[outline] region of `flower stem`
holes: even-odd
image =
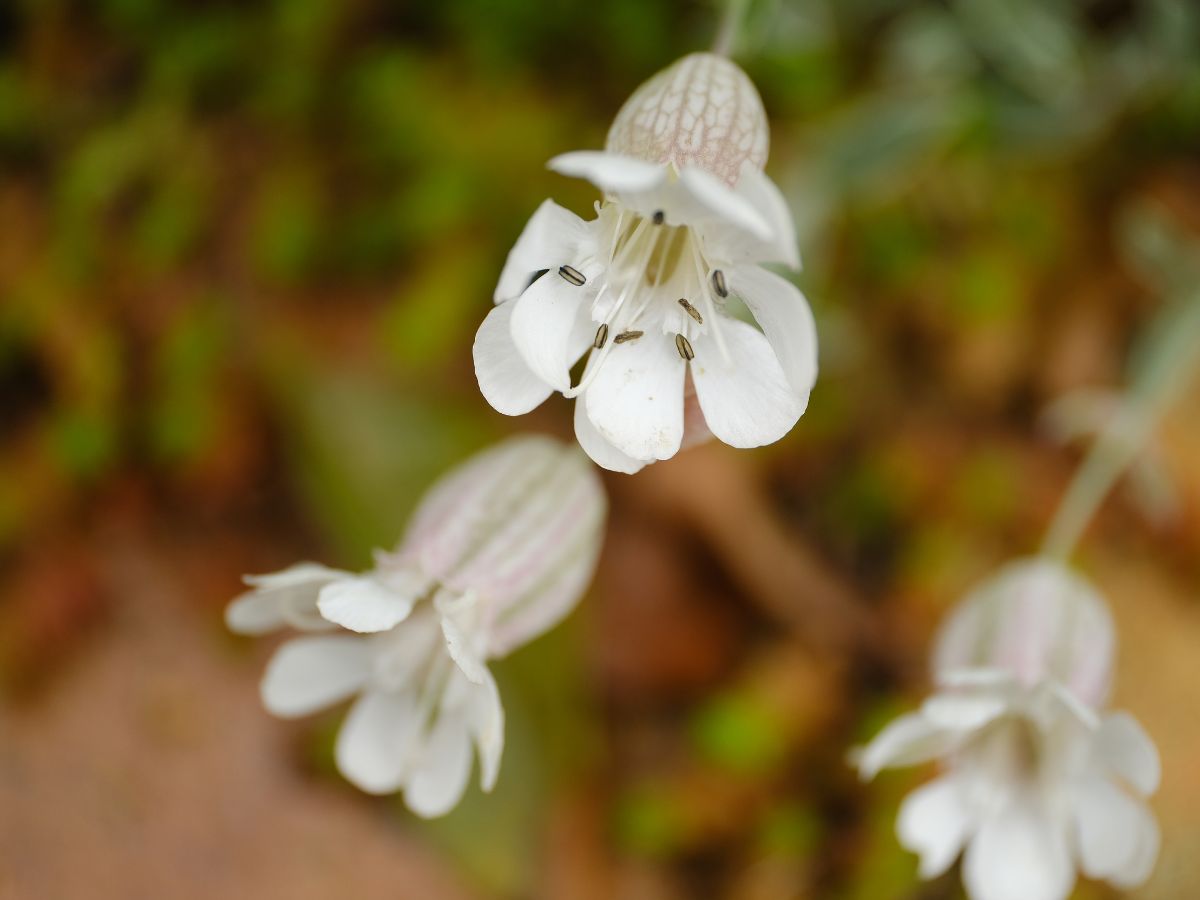
[[[750,0],[726,0],[724,12],[718,29],[712,50],[714,54],[726,57],[731,56],[747,8]]]
[[[1200,357],[1200,296],[1193,296],[1175,304],[1158,322],[1144,350],[1142,372],[1130,389],[1127,407],[1106,427],[1077,471],[1047,531],[1042,548],[1042,554],[1065,561],[1073,552],[1096,511],[1121,475],[1136,459],[1158,421],[1187,381]]]

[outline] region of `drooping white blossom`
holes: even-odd
[[[1058,564],[1041,559],[1014,563],[968,596],[944,625],[933,657],[937,690],[917,711],[891,722],[861,753],[857,763],[865,779],[885,768],[938,760],[943,774],[906,797],[897,820],[900,843],[920,856],[919,873],[927,879],[942,874],[963,853],[963,881],[972,900],[1065,900],[1080,873],[1124,888],[1138,885],[1149,876],[1159,850],[1159,828],[1145,801],[1157,788],[1161,769],[1155,745],[1128,713],[1102,711],[1110,683],[1114,649],[1112,624],[1102,600],[1086,582]]]
[[[595,470],[577,450],[543,437],[513,438],[467,461],[436,483],[417,508],[407,533],[394,552],[378,553],[373,569],[359,575],[306,562],[272,575],[246,578],[253,589],[235,600],[227,610],[226,621],[234,631],[256,635],[288,625],[308,633],[284,643],[269,663],[261,685],[264,706],[276,716],[304,716],[356,696],[336,742],[336,762],[344,777],[371,794],[403,791],[407,806],[421,816],[439,816],[456,805],[467,785],[474,753],[479,754],[482,786],[489,791],[497,778],[503,746],[504,713],[488,663],[548,630],[571,610],[589,583],[600,548],[607,501]]]
[[[768,150],[768,126],[758,93],[743,71],[724,57],[700,52],[683,58],[642,85],[621,108],[609,132],[605,151],[573,151],[550,160],[551,170],[589,180],[605,193],[594,220],[585,221],[547,199],[532,217],[509,255],[494,295],[495,307],[480,326],[473,349],[480,390],[495,409],[510,416],[529,412],[556,391],[575,399],[575,429],[580,444],[598,465],[626,473],[674,455],[683,445],[711,434],[735,447],[769,444],[784,436],[804,412],[817,372],[817,337],[809,305],[794,284],[760,266],[769,262],[799,268],[793,220],[781,193],[763,172]],[[729,297],[740,297],[759,327],[733,317],[726,308]],[[574,384],[571,370],[585,354],[588,360]]]

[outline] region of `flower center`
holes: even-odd
[[[600,209],[601,231],[598,256],[604,267],[601,284],[592,304],[592,318],[597,324],[591,357],[581,383],[565,394],[574,398],[590,384],[613,347],[644,339],[656,339],[659,334],[672,334],[677,353],[687,363],[695,357],[694,339],[711,331],[726,362],[729,358],[719,324],[718,307],[728,294],[724,272],[709,264],[700,235],[687,225],[670,225],[663,210],[644,217],[610,201]]]
[[[968,773],[973,802],[981,809],[996,810],[1010,802],[1015,793],[1048,797],[1047,788],[1053,788],[1053,774],[1049,769],[1051,755],[1045,737],[1033,722],[1021,715],[1008,715],[988,725],[977,738],[968,745],[961,760],[964,771]]]

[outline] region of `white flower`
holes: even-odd
[[[726,58],[700,52],[684,58],[643,84],[620,110],[609,133],[605,152],[569,152],[550,161],[553,171],[590,180],[606,194],[595,219],[587,222],[548,200],[535,212],[510,254],[495,291],[495,307],[479,328],[474,347],[476,371],[483,396],[500,412],[515,416],[532,410],[556,390],[576,399],[575,428],[579,443],[600,466],[630,473],[653,461],[672,457],[685,442],[710,432],[729,445],[754,448],[785,436],[804,411],[817,371],[817,337],[810,309],[797,287],[758,265],[773,262],[799,267],[793,223],[782,195],[763,172],[769,134],[760,98],[746,75]],[[725,310],[728,296],[740,297],[762,330],[733,317]],[[694,393],[700,415],[688,423],[684,400]],[[572,384],[570,370],[585,353],[588,360],[578,383]]]
[[[929,879],[945,872],[964,849],[963,879],[972,900],[1065,900],[1075,883],[1076,870],[1123,888],[1139,885],[1149,876],[1159,850],[1159,828],[1144,800],[1158,788],[1161,767],[1154,743],[1128,713],[1100,713],[1096,707],[1107,691],[1112,645],[1107,611],[1085,582],[1050,562],[1017,563],[968,598],[941,635],[935,665],[939,690],[916,711],[892,722],[859,754],[860,774],[869,779],[883,768],[939,760],[944,771],[940,777],[911,793],[902,804],[896,827],[901,844],[920,855],[920,875]],[[1106,673],[1099,675],[1085,650],[1089,638],[1102,638],[1094,648]],[[1042,638],[1037,628],[1047,623],[1051,639]],[[1020,646],[1018,635],[1025,634],[1034,649]],[[1064,591],[1046,593],[1055,580]],[[1078,685],[1085,700],[1065,685]],[[966,658],[971,668],[952,668]]]
[[[599,552],[606,502],[597,474],[580,453],[545,438],[514,438],[469,460],[438,482],[422,501],[407,534],[394,553],[378,554],[375,568],[361,576],[308,563],[271,575],[246,579],[255,589],[233,601],[226,614],[232,630],[256,634],[289,624],[304,631],[335,631],[301,636],[282,645],[269,664],[261,686],[264,705],[276,716],[303,716],[358,695],[337,737],[336,759],[339,770],[359,788],[375,794],[402,790],[409,808],[421,816],[439,816],[457,805],[469,778],[473,745],[480,757],[482,786],[490,791],[497,776],[503,745],[503,708],[487,663],[546,631],[570,611],[590,579]]]
[[[941,624],[933,655],[935,677],[967,669],[995,669],[1003,671],[1028,688],[1046,679],[1062,684],[1081,702],[1094,709],[1102,708],[1110,692],[1116,644],[1114,627],[1105,602],[1090,583],[1061,564],[1041,556],[1011,562],[968,593]]]

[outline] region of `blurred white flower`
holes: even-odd
[[[337,737],[337,768],[353,783],[372,794],[403,790],[408,807],[421,816],[439,816],[457,805],[469,778],[473,745],[480,757],[482,786],[490,791],[497,776],[503,745],[503,708],[487,663],[546,631],[570,611],[590,580],[600,548],[606,501],[597,473],[578,451],[541,437],[514,438],[469,460],[438,482],[421,502],[407,534],[394,553],[378,553],[375,568],[360,576],[307,563],[270,575],[246,579],[255,589],[233,601],[226,614],[232,630],[256,634],[289,624],[304,631],[333,630],[337,633],[301,636],[282,645],[269,663],[261,688],[267,710],[283,717],[306,715],[358,695]]]
[[[1065,900],[1076,881],[1076,870],[1123,888],[1139,885],[1149,876],[1158,855],[1160,831],[1144,800],[1157,789],[1161,769],[1155,745],[1131,715],[1098,711],[1108,689],[1113,644],[1111,624],[1100,597],[1081,579],[1055,564],[1038,560],[1014,564],[968,597],[943,630],[934,660],[938,691],[917,710],[890,723],[858,756],[862,777],[873,778],[881,769],[939,760],[944,774],[907,796],[896,821],[900,843],[920,856],[920,874],[927,879],[942,874],[964,852],[963,879],[971,900]],[[1089,645],[1101,662],[1088,659]]]
[[[1105,602],[1093,585],[1060,563],[1040,556],[1011,562],[969,592],[946,617],[939,630],[932,657],[935,677],[970,669],[991,669],[1005,672],[1023,686],[1031,688],[1046,680],[1058,682],[1083,704],[1097,710],[1107,701],[1111,685],[1116,649],[1115,630]]]
[[[1144,426],[1144,413],[1124,392],[1101,389],[1079,389],[1062,395],[1047,406],[1042,415],[1042,425],[1049,437],[1061,444],[1085,440],[1094,441],[1103,438],[1121,443],[1132,459],[1128,471],[1128,489],[1131,497],[1147,520],[1161,527],[1175,520],[1180,514],[1179,492],[1167,470],[1160,447]]]
[[[569,152],[550,161],[553,171],[590,180],[606,194],[595,219],[587,222],[548,200],[537,210],[511,252],[495,291],[495,306],[478,331],[473,352],[481,391],[495,409],[511,416],[529,412],[556,390],[577,399],[574,424],[579,443],[600,466],[627,473],[675,454],[683,444],[709,432],[734,447],[755,447],[785,436],[804,411],[817,371],[817,337],[810,309],[796,286],[758,265],[772,261],[799,268],[793,221],[782,196],[762,170],[768,150],[768,129],[761,101],[748,77],[726,58],[699,52],[683,58],[642,85],[621,108],[610,130],[605,151]],[[762,330],[730,316],[724,308],[730,294],[741,298]],[[684,395],[694,394],[700,415],[686,422]],[[585,353],[589,356],[580,381],[572,386],[570,370]]]

